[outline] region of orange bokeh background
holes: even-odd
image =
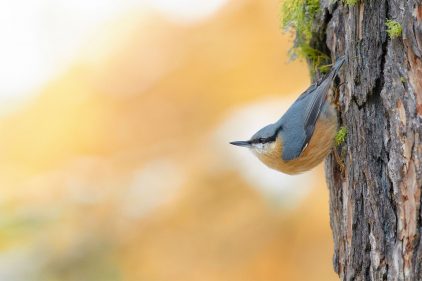
[[[245,138],[268,122],[275,121],[298,94],[308,86],[309,78],[305,63],[300,61],[289,62],[288,53],[293,38],[280,30],[280,2],[245,0],[225,2],[211,13],[191,18],[169,16],[159,0],[153,5],[124,10],[94,26],[78,48],[72,49],[70,58],[37,86],[28,86],[17,100],[10,96],[0,119],[0,183],[2,187],[0,230],[0,280],[217,280],[221,281],[272,280],[337,280],[331,265],[333,247],[329,225],[328,196],[321,166],[305,175],[292,177],[269,170],[248,152],[229,145],[229,141]],[[87,19],[97,11],[94,4],[92,12],[86,11]],[[59,15],[49,20],[60,22]],[[47,34],[39,40],[50,40]],[[64,8],[62,13],[72,13]]]

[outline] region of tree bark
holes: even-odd
[[[320,0],[320,11],[313,25],[314,35],[311,43],[313,47],[326,52],[333,58],[345,54],[348,60],[340,75],[340,82],[344,82],[339,91],[339,123],[348,130],[346,142],[335,148],[344,162],[345,168],[331,154],[326,161],[326,173],[330,194],[330,215],[334,244],[333,267],[342,280],[422,280],[422,220],[421,199],[422,177],[422,8],[422,0],[362,0],[350,7],[340,0]],[[388,18],[400,23],[403,29],[402,35],[394,39],[388,36],[385,23]]]

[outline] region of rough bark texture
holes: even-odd
[[[341,1],[320,0],[321,10],[314,24],[314,31],[318,30],[311,44],[321,50],[327,50],[332,59],[344,53],[347,57],[347,64],[340,75],[340,81],[345,83],[340,87],[339,104],[339,122],[349,130],[346,142],[336,149],[343,159],[345,166],[343,171],[333,155],[326,159],[326,171],[330,194],[330,216],[335,247],[333,260],[334,268],[342,280],[422,280],[422,220],[421,199],[422,175],[422,0],[363,0],[352,6],[348,6]],[[401,37],[392,40],[386,33],[385,19],[392,19],[400,23],[404,29]]]

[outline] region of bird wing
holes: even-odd
[[[288,119],[292,122],[296,123],[295,128],[288,135],[284,135],[285,141],[283,144],[283,148],[282,159],[286,161],[295,159],[295,158],[299,157],[302,152],[307,146],[313,134],[316,123],[325,101],[327,93],[329,89],[330,83],[322,83],[319,85],[316,83],[309,87],[306,91],[299,96],[295,103],[298,102],[304,103],[301,112],[294,112],[293,114],[289,114]]]
[[[317,85],[315,90],[311,96],[309,101],[306,107],[305,113],[304,126],[306,138],[305,139],[302,147],[302,151],[306,147],[312,135],[317,121],[319,117],[321,111],[327,98],[327,96],[332,80],[330,79],[326,79],[319,85]]]
[[[283,152],[282,156],[283,160],[291,160],[300,156],[300,155],[307,146],[314,132],[315,126],[325,102],[332,82],[336,76],[338,71],[344,62],[344,57],[340,57],[336,62],[330,73],[317,83],[312,84],[304,93],[302,93],[294,103],[301,102],[305,103],[304,109],[301,115],[304,116],[303,123],[303,131],[293,135],[291,140],[290,140],[284,144]],[[289,143],[291,147],[288,147]]]

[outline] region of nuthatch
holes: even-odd
[[[319,164],[328,154],[333,145],[335,136],[337,131],[337,112],[333,100],[332,94],[329,94],[331,85],[341,67],[345,61],[344,57],[340,57],[336,62],[329,74],[325,76],[322,80],[312,85],[304,92],[303,92],[287,111],[277,122],[266,126],[253,135],[251,139],[247,141],[239,141],[231,142],[231,144],[250,148],[255,155],[265,164],[271,168],[289,174],[297,174],[308,170]]]

